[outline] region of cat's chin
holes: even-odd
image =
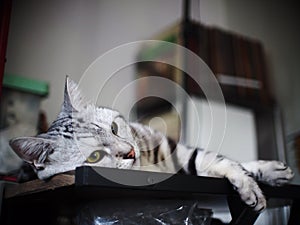
[[[132,169],[133,165],[134,165],[135,159],[123,159],[116,162],[116,168],[121,169]]]
[[[42,180],[44,180],[49,179],[55,175],[64,173],[69,174],[74,174],[75,172],[76,167],[82,166],[80,165],[73,165],[71,166],[66,167],[56,166],[50,166],[46,167],[42,170],[38,170],[37,173],[38,178]]]

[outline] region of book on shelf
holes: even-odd
[[[226,102],[228,103],[255,109],[259,109],[262,105],[267,106],[272,106],[274,102],[268,81],[269,77],[266,62],[264,49],[262,43],[255,39],[248,37],[222,29],[191,21],[187,23],[178,22],[160,34],[151,39],[166,41],[181,45],[183,45],[200,57],[213,73],[221,88]],[[157,59],[161,62],[142,62],[137,65],[138,74],[138,78],[145,77],[156,76],[165,78],[182,86],[189,95],[205,97],[200,85],[190,76],[174,66],[162,63],[162,61],[169,61],[182,64],[186,67],[194,74],[198,74],[199,77],[203,76],[200,69],[187,57],[180,52],[165,48],[159,44],[142,48],[138,57],[139,61],[143,61],[148,54]],[[159,98],[153,99],[148,99],[139,103],[138,107],[138,112],[146,112],[153,108],[165,110],[170,108],[164,106],[163,102]],[[147,90],[160,90],[166,92],[170,98],[176,98],[176,91],[164,88],[159,84],[146,83],[138,88],[137,96],[144,96]]]

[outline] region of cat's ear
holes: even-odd
[[[35,169],[43,168],[44,162],[48,156],[50,154],[54,151],[55,143],[54,141],[49,139],[37,137],[17,137],[19,138],[11,139],[9,143],[12,148],[19,157],[25,161],[32,164],[37,168]]]
[[[65,82],[64,99],[63,106],[62,110],[67,112],[71,112],[75,110],[75,111],[79,111],[86,106],[86,102],[80,91],[78,87],[78,84],[67,76],[66,77]]]

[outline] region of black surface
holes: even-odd
[[[180,174],[173,174],[128,170],[124,170],[108,168],[95,168],[84,166],[76,169],[75,186],[95,186],[104,188],[108,187],[111,189],[117,188],[118,189],[125,189],[151,191],[165,191],[170,193],[175,192],[201,194],[224,195],[228,196],[233,195],[238,196],[237,192],[233,190],[232,186],[227,179],[207,177],[203,177]],[[266,197],[271,198],[296,199],[300,199],[300,185],[287,185],[280,187],[273,187],[266,185],[260,184],[261,189]],[[125,183],[132,183],[137,184],[149,184],[145,186],[135,186],[125,185]],[[115,182],[116,181],[121,181],[121,183]],[[157,183],[156,181],[162,181]]]
[[[230,184],[226,179],[191,176],[178,174],[170,176],[170,174],[103,168],[80,167],[76,169],[75,178],[75,184],[68,186],[42,192],[4,199],[0,224],[7,224],[11,225],[18,224],[75,224],[74,220],[84,205],[94,201],[98,201],[102,204],[113,201],[127,201],[129,205],[133,201],[145,200],[149,199],[154,200],[171,199],[179,202],[189,200],[201,201],[208,203],[221,197],[227,199],[232,218],[231,224],[253,224],[258,216],[254,211],[241,202],[239,196],[233,189]],[[287,185],[283,187],[272,187],[260,185],[264,193],[268,199],[275,198],[284,200],[289,199],[293,201],[289,225],[297,224],[300,220],[299,213],[300,187],[296,185]],[[140,186],[131,186],[112,181],[106,176],[117,178],[123,181],[134,181],[136,184],[141,182],[148,185]],[[222,203],[220,206],[217,200],[208,207],[215,209],[215,207],[228,207]],[[157,183],[154,181],[162,181]]]
[[[79,167],[76,170],[75,186],[92,186],[128,189],[136,190],[177,192],[211,194],[235,194],[229,182],[225,179],[191,176],[179,174],[174,175],[174,174],[129,170],[125,170],[106,168]]]

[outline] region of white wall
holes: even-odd
[[[180,18],[181,14],[181,0],[150,1],[130,0],[122,1],[112,0],[108,1],[102,0],[56,0],[50,1],[30,0],[26,1],[18,0],[14,0],[9,36],[7,55],[6,72],[44,80],[50,82],[50,94],[48,99],[43,102],[42,107],[47,113],[49,121],[52,121],[56,116],[59,110],[63,95],[63,88],[65,75],[70,75],[73,79],[78,81],[89,65],[96,59],[107,51],[121,44],[138,40],[147,39],[174,22]],[[131,80],[135,73],[121,77],[124,83]],[[103,80],[106,74],[99,74],[99,79]]]
[[[224,128],[221,120],[224,118],[222,104],[215,102],[210,102],[210,106],[206,101],[195,98],[192,98],[188,103],[187,143],[192,146],[197,146],[206,150],[215,152],[226,156],[230,158],[241,162],[257,160],[257,146],[255,124],[253,112],[247,109],[239,107],[226,105],[227,120]],[[215,112],[213,117],[211,113],[212,107],[214,107]],[[218,132],[222,133],[224,135],[219,136]],[[199,134],[199,138],[196,139],[197,134]],[[199,124],[194,122],[199,120]],[[225,128],[225,133],[221,130]],[[213,138],[217,136],[221,138]]]

